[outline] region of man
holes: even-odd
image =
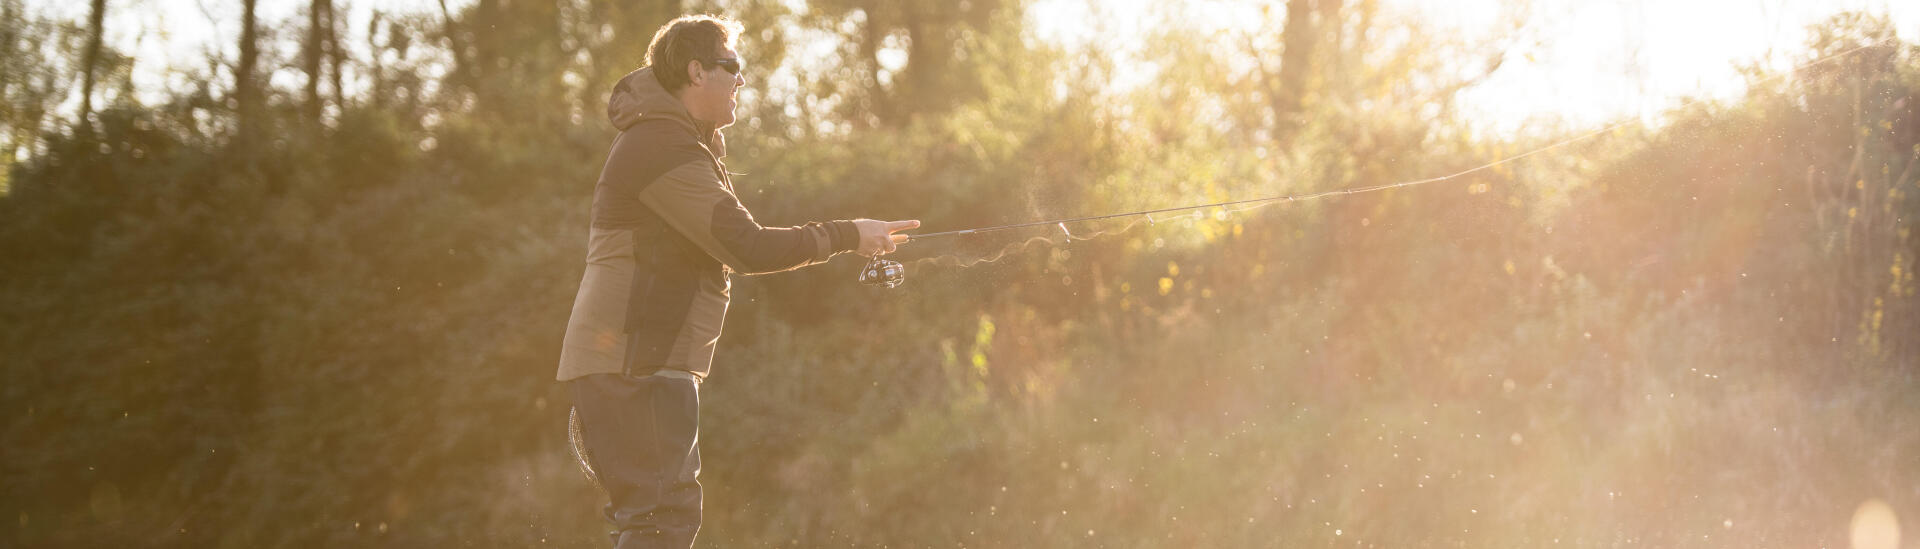
[[[646,57],[647,66],[625,76],[613,89],[607,113],[619,131],[595,189],[586,269],[565,336],[557,378],[570,384],[587,455],[610,501],[604,513],[616,528],[612,535],[616,548],[690,547],[701,522],[697,412],[699,384],[707,374],[728,303],[729,272],[753,274],[783,271],[824,262],[836,254],[852,251],[868,256],[890,253],[908,237],[891,233],[918,227],[918,221],[836,220],[787,228],[761,227],[738,201],[723,163],[724,144],[718,130],[734,122],[735,91],[745,83],[734,43],[742,28],[737,22],[710,16],[684,16],[668,23],[655,34]]]

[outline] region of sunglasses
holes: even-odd
[[[741,72],[743,68],[738,58],[715,58],[713,59],[702,59],[701,61],[706,64],[719,67],[726,71],[730,74],[737,75]]]

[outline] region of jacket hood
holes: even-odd
[[[694,120],[682,103],[661,85],[650,67],[643,67],[624,76],[615,86],[610,96],[607,112],[609,121],[617,130],[624,131],[644,121],[660,119],[669,120],[682,127],[706,145],[716,157],[725,157],[724,140],[720,133],[710,124]]]

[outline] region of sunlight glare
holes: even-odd
[[[1850,546],[1854,549],[1897,549],[1900,545],[1900,530],[1897,517],[1891,507],[1886,503],[1878,499],[1869,499],[1858,507],[1852,518],[1850,529]]]

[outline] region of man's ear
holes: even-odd
[[[688,79],[689,85],[699,85],[701,80],[704,75],[704,71],[700,70],[697,60],[689,60],[685,68]]]

